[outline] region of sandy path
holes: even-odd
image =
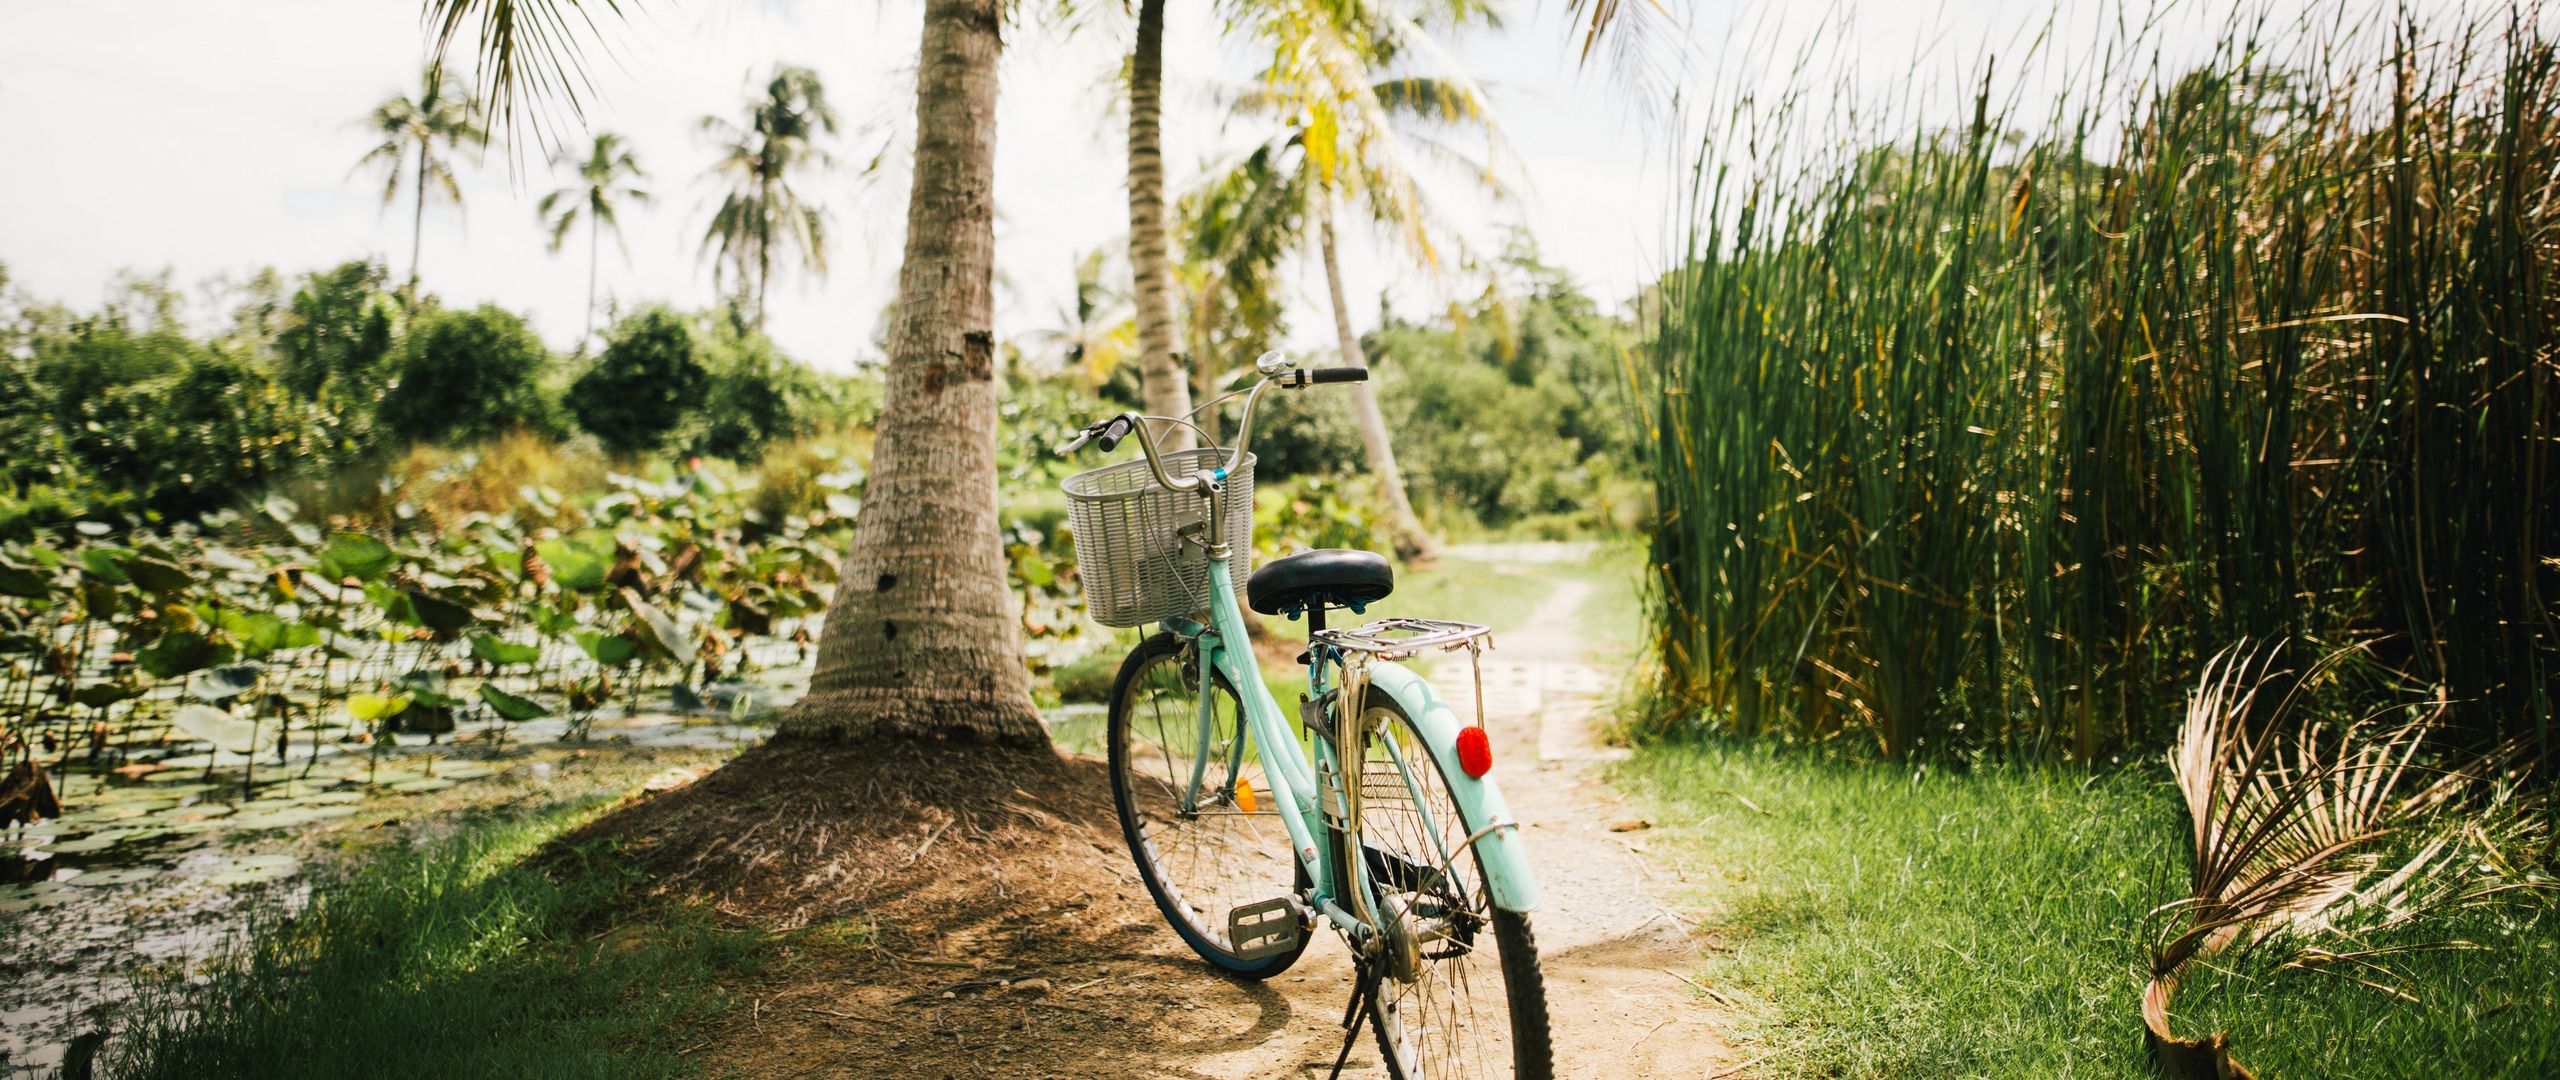
[[[1527,840],[1544,898],[1533,917],[1547,983],[1559,1078],[1709,1078],[1734,1066],[1734,1055],[1716,1034],[1714,1008],[1673,973],[1693,966],[1696,948],[1663,896],[1668,873],[1651,867],[1641,849],[1644,832],[1611,833],[1609,825],[1634,813],[1595,773],[1611,755],[1593,736],[1610,681],[1585,658],[1575,615],[1592,591],[1586,583],[1564,582],[1515,628],[1498,628],[1497,649],[1485,656],[1486,705],[1500,780],[1514,813],[1529,829]],[[1271,984],[1281,1001],[1264,1001],[1253,1033],[1192,1052],[1172,1051],[1160,1062],[1166,1076],[1231,1080],[1321,1076],[1341,1045],[1340,1019],[1351,979],[1350,957],[1338,937],[1321,933],[1298,965]],[[1383,1077],[1373,1044],[1364,1031],[1345,1076]],[[1465,684],[1465,660],[1428,672],[1454,699]]]

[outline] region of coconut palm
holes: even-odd
[[[487,136],[468,87],[447,80],[438,69],[430,66],[423,79],[422,92],[415,98],[397,93],[376,107],[363,124],[383,140],[360,159],[356,169],[377,168],[383,176],[382,202],[387,208],[398,199],[405,170],[413,196],[413,251],[406,292],[416,295],[423,230],[423,214],[431,190],[458,206],[461,198],[451,166],[453,152],[467,152],[485,144]]]
[[[1480,185],[1499,200],[1510,195],[1494,162],[1501,145],[1500,127],[1483,95],[1410,18],[1390,19],[1364,42],[1351,27],[1323,15],[1293,14],[1276,4],[1259,31],[1275,45],[1274,65],[1257,86],[1234,97],[1236,112],[1273,121],[1279,132],[1219,183],[1233,185],[1243,170],[1286,176],[1286,189],[1303,203],[1300,213],[1258,212],[1249,219],[1264,228],[1286,229],[1314,248],[1325,277],[1342,362],[1367,368],[1367,359],[1352,325],[1338,257],[1337,208],[1361,208],[1422,270],[1437,274],[1450,263],[1443,249],[1457,246],[1423,198],[1422,165],[1427,158]],[[1398,544],[1409,554],[1428,557],[1435,545],[1412,509],[1372,382],[1352,385],[1355,414],[1369,468],[1382,489]],[[1474,157],[1443,138],[1457,130],[1470,130],[1484,137],[1488,152]],[[1406,58],[1436,58],[1437,75],[1393,74],[1414,64]]]
[[[555,166],[574,166],[578,180],[543,197],[537,211],[550,235],[550,250],[558,253],[570,231],[582,220],[587,224],[590,242],[590,271],[586,305],[587,323],[581,346],[594,337],[600,234],[609,229],[615,233],[618,247],[623,247],[617,209],[624,202],[645,204],[652,196],[635,184],[646,177],[625,139],[617,133],[597,132],[585,160],[579,161],[565,148],[552,159]]]
[[[904,253],[885,377],[885,399],[866,500],[822,634],[812,690],[782,725],[786,739],[891,735],[926,741],[958,737],[1038,747],[1048,741],[1031,703],[996,513],[996,404],[992,326],[994,121],[1006,6],[997,0],[926,0],[917,79],[917,137]],[[549,95],[576,105],[579,50],[618,0],[422,0],[440,57],[459,39],[476,58],[501,116],[520,96]],[[1571,0],[1575,11],[1592,2],[1612,10],[1620,0]]]
[[[1044,747],[1049,743],[1031,698],[997,517],[997,399],[993,332],[995,115],[1006,6],[999,0],[926,0],[917,72],[916,137],[904,251],[884,372],[884,401],[864,503],[823,628],[810,692],[781,723],[784,741],[886,737],[938,744],[958,741]],[[612,0],[423,0],[441,50],[466,39],[502,111],[518,94],[566,93],[578,84],[570,60],[598,25],[597,14],[621,10]]]
[[[830,158],[815,140],[837,132],[838,121],[816,73],[803,67],[778,66],[760,94],[750,101],[744,126],[716,116],[703,116],[699,126],[712,137],[721,154],[709,172],[729,188],[704,235],[703,250],[713,255],[715,285],[725,277],[752,300],[755,327],[764,327],[767,291],[777,249],[796,249],[804,266],[822,275],[826,270],[825,211],[821,205],[804,199],[792,182],[804,173],[825,166]]]

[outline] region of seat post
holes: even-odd
[[[1310,637],[1326,629],[1325,618],[1326,605],[1319,601],[1308,604],[1307,619]]]

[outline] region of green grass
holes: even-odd
[[[146,985],[128,1019],[111,1073],[121,1078],[383,1078],[526,1077],[628,1080],[689,1074],[679,1051],[695,1043],[695,1025],[726,1007],[716,982],[724,971],[750,969],[760,960],[761,937],[720,930],[692,913],[634,919],[627,903],[628,873],[601,849],[556,881],[521,864],[529,852],[588,816],[576,807],[558,807],[510,821],[469,825],[449,840],[387,853],[346,878],[319,885],[299,914],[272,913],[195,979]]]
[[[1712,929],[1700,979],[1736,1000],[1733,1031],[1746,1056],[1766,1056],[1754,1072],[1777,1077],[2157,1077],[2141,1045],[2138,1003],[2147,975],[2146,915],[2183,888],[2182,818],[2163,774],[2143,769],[2105,776],[2016,766],[1955,775],[1934,769],[1840,762],[1785,748],[1712,741],[1645,748],[1621,777],[1655,808],[1654,850],[1684,868]],[[2501,946],[2499,952],[2426,954],[2404,961],[2415,1004],[2330,976],[2220,967],[2201,975],[2175,1007],[2181,1035],[2228,1030],[2240,1061],[2274,1077],[2554,1076],[2560,1067],[2560,918],[2546,905],[2454,925],[2451,934]]]

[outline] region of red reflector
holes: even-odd
[[[1455,745],[1461,767],[1470,777],[1480,778],[1486,775],[1492,766],[1492,757],[1488,735],[1481,726],[1469,726],[1461,730],[1456,736]]]

